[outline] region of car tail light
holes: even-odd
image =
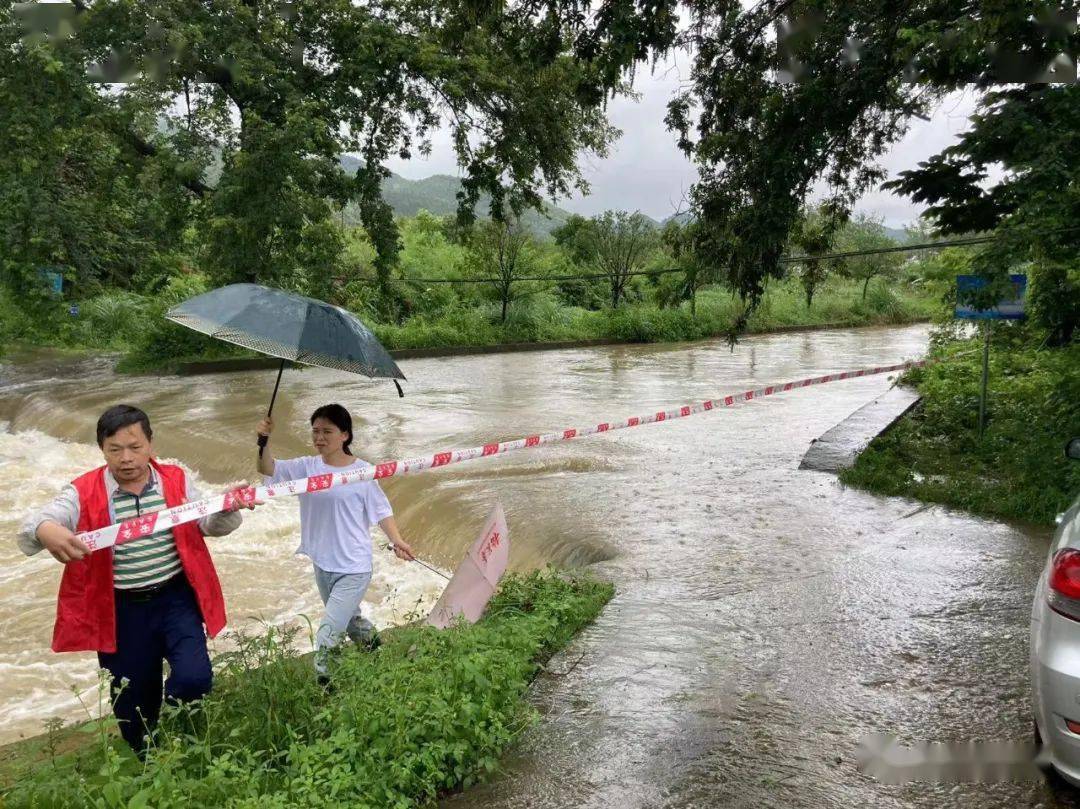
[[[1075,734],[1080,735],[1080,723],[1073,721],[1074,720],[1065,719],[1064,721],[1067,728],[1071,733]]]
[[[1080,621],[1080,549],[1066,548],[1057,552],[1053,557],[1049,579],[1048,604],[1054,611],[1073,620]]]

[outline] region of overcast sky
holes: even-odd
[[[559,200],[559,207],[589,216],[609,209],[639,210],[660,221],[675,212],[697,173],[676,147],[674,135],[666,130],[663,123],[666,105],[679,85],[679,74],[689,74],[685,55],[650,73],[644,69],[635,81],[635,89],[641,96],[638,101],[619,98],[609,106],[609,118],[623,133],[605,160],[587,156],[582,161],[582,169],[591,186],[590,196]],[[907,135],[881,160],[890,178],[943,149],[969,127],[969,117],[975,106],[976,95],[972,92],[959,92],[949,96],[932,115],[929,122],[913,118]],[[389,161],[390,170],[410,179],[420,179],[435,174],[460,175],[447,131],[435,135],[431,157]],[[900,227],[913,221],[922,210],[907,199],[876,190],[863,197],[855,210],[882,217],[887,226]]]

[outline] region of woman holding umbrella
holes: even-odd
[[[356,643],[372,643],[375,628],[361,615],[360,605],[372,576],[372,544],[370,529],[376,522],[390,539],[395,555],[404,560],[414,560],[413,550],[401,537],[389,503],[378,482],[373,480],[300,495],[301,523],[301,542],[297,551],[312,559],[316,583],[327,611],[316,633],[315,667],[321,683],[327,684],[327,653],[345,633]],[[338,403],[317,408],[310,417],[313,444],[317,454],[285,460],[276,460],[268,446],[258,456],[258,469],[268,484],[312,476],[367,468],[370,464],[354,456],[350,448],[353,439],[352,420],[348,411]],[[267,416],[258,423],[257,432],[268,439],[273,429],[273,421]]]

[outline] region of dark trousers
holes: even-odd
[[[210,691],[212,678],[202,617],[193,592],[184,575],[180,574],[153,594],[132,594],[116,589],[117,652],[98,654],[99,664],[111,674],[114,712],[124,739],[138,753],[146,749],[145,737],[157,724],[163,699],[162,681],[164,660],[169,662],[170,675],[164,684],[164,696],[171,701],[185,702],[199,699]]]

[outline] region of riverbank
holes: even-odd
[[[701,290],[693,313],[688,304],[668,308],[649,303],[626,304],[618,309],[589,310],[560,304],[548,294],[535,294],[511,306],[505,323],[491,306],[453,307],[439,313],[414,316],[400,325],[375,323],[370,325],[384,346],[401,359],[508,351],[637,343],[674,343],[706,339],[728,334],[745,309],[739,300],[719,288]],[[5,338],[9,344],[15,341],[120,354],[117,371],[131,373],[163,373],[196,363],[257,359],[257,354],[203,336],[163,319],[164,310],[201,289],[181,286],[156,299],[130,294],[105,296],[83,303],[76,318],[62,313],[49,324],[12,315]],[[792,280],[771,284],[758,308],[748,317],[744,333],[755,334],[804,329],[908,324],[930,320],[940,307],[940,291],[922,283],[872,284],[865,299],[859,284],[838,277],[823,285],[810,308],[805,305],[800,286]]]
[[[984,516],[1050,525],[1080,492],[1080,465],[1063,457],[1066,441],[1080,434],[1080,344],[1059,348],[1041,347],[1019,327],[997,327],[990,358],[987,429],[980,439],[977,428],[979,387],[981,376],[981,338],[948,339],[935,345],[930,355],[946,361],[910,371],[903,378],[923,396],[921,402],[886,433],[875,439],[850,468],[839,473],[842,482],[881,494],[908,497],[963,509]]]
[[[454,346],[430,348],[395,349],[388,352],[395,360],[441,358],[495,354],[563,350],[637,344],[641,342],[612,339],[523,343],[505,343],[486,346]],[[178,362],[170,367],[178,375],[196,375],[206,373],[272,369],[279,367],[280,359],[258,355],[257,356]],[[843,329],[852,327],[847,325],[831,323],[829,324],[776,326],[765,332],[752,332],[752,334],[778,334]],[[898,325],[910,325],[929,322],[929,319],[918,319]],[[296,367],[297,363],[287,362],[288,367]],[[723,335],[711,335],[715,338]]]
[[[469,786],[497,768],[500,754],[536,716],[524,698],[527,687],[546,660],[596,617],[613,594],[612,585],[586,578],[546,573],[507,577],[479,624],[440,632],[427,627],[405,626],[385,633],[384,645],[372,654],[348,648],[339,656],[333,674],[335,690],[329,699],[316,684],[307,659],[291,651],[290,639],[275,631],[241,641],[236,651],[218,656],[220,672],[215,690],[196,717],[174,713],[163,721],[160,741],[143,766],[122,748],[110,729],[111,719],[82,726],[77,736],[54,728],[48,735],[0,750],[0,782],[9,784],[0,797],[5,806],[90,806],[167,807],[185,805],[222,806],[424,805],[455,789]]]

